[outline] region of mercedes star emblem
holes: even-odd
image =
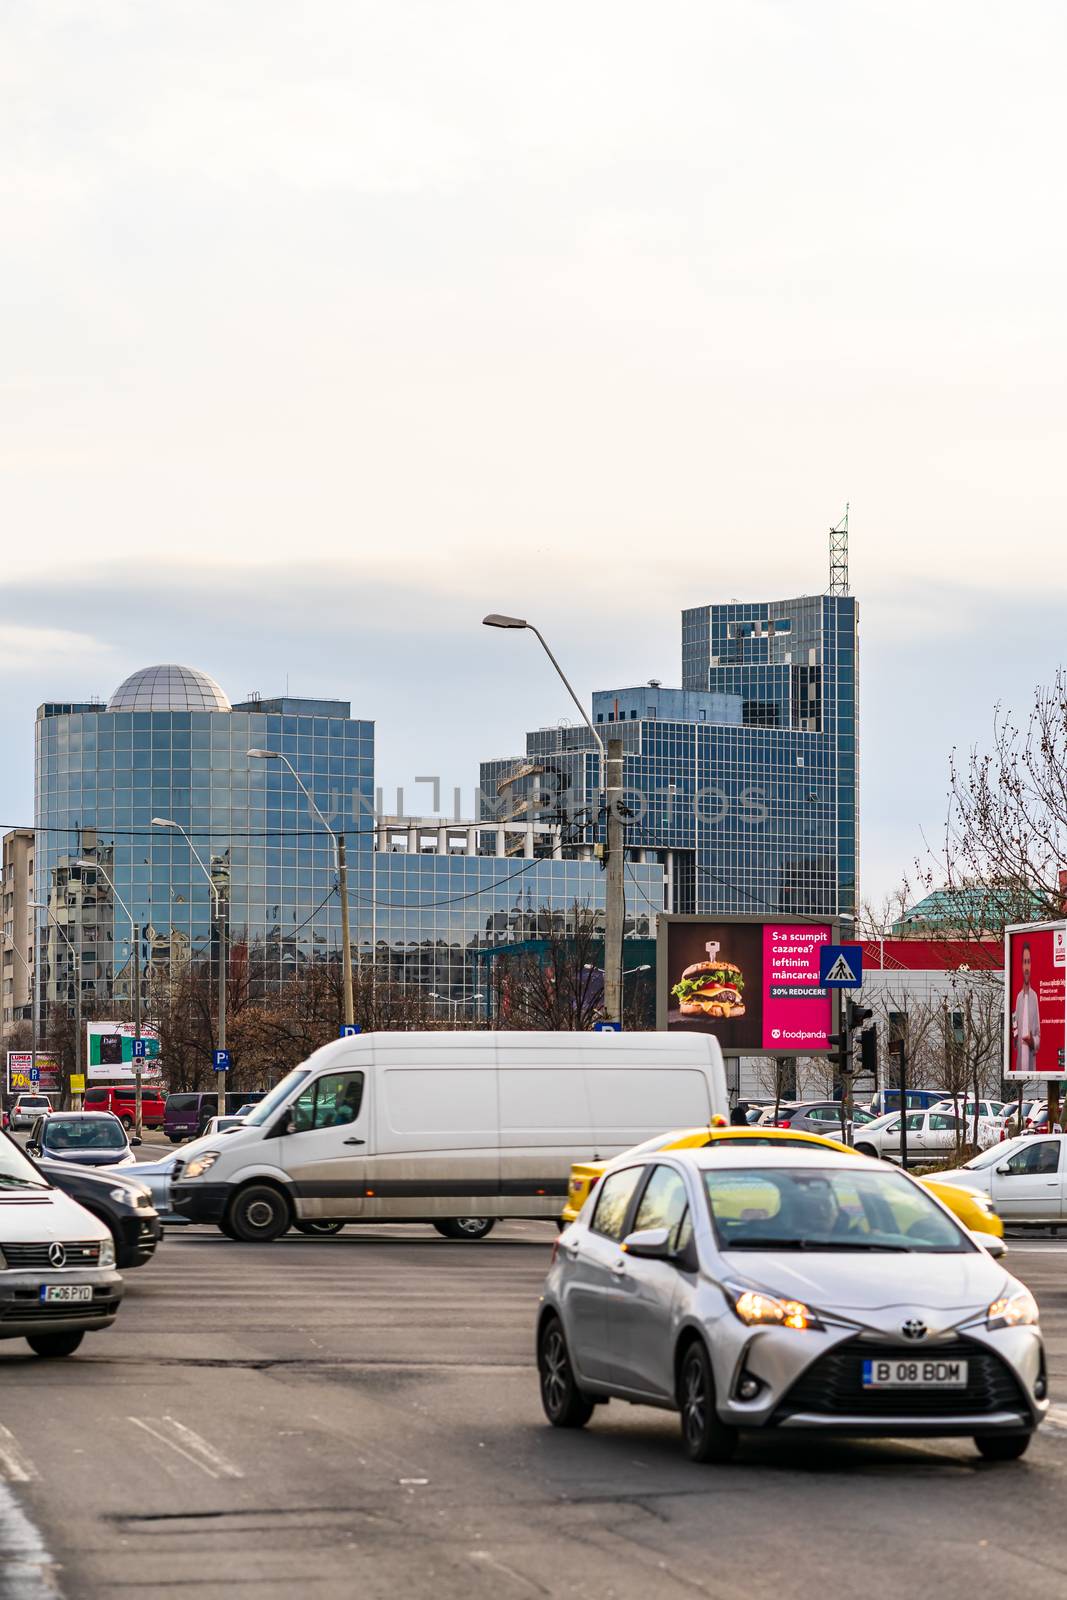
[[[904,1337],[911,1341],[917,1341],[923,1339],[927,1333],[927,1326],[922,1320],[912,1319],[903,1324],[902,1331]]]
[[[66,1252],[63,1245],[58,1242],[54,1242],[49,1246],[48,1255],[49,1264],[54,1268],[62,1268],[66,1263]]]

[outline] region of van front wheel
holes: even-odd
[[[286,1197],[270,1185],[253,1184],[238,1193],[230,1207],[227,1218],[236,1238],[244,1242],[269,1242],[278,1238],[287,1231],[291,1223],[290,1208]]]
[[[455,1240],[479,1240],[487,1236],[495,1225],[495,1219],[482,1217],[465,1217],[444,1220],[433,1224],[434,1228],[444,1237]]]

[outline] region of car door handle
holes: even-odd
[[[350,1137],[343,1141],[344,1145],[362,1146],[367,1142],[363,1139],[358,1137]]]

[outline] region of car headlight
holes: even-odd
[[[738,1292],[731,1290],[733,1310],[742,1322],[749,1326],[760,1325],[778,1325],[801,1331],[821,1327],[819,1320],[804,1303],[794,1300],[782,1299],[759,1291],[745,1290]]]
[[[195,1179],[201,1176],[213,1166],[218,1159],[219,1151],[208,1151],[193,1158],[185,1168],[182,1174],[183,1179]]]
[[[114,1267],[116,1259],[114,1241],[109,1237],[101,1242],[98,1265],[102,1268]]]
[[[132,1190],[121,1187],[117,1187],[109,1191],[110,1198],[117,1204],[128,1206],[136,1206],[139,1202],[139,1196]]]
[[[1022,1289],[1011,1295],[997,1299],[988,1308],[986,1316],[987,1328],[991,1330],[1036,1324],[1039,1320],[1039,1309],[1036,1301],[1028,1289]]]

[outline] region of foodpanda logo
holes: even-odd
[[[781,1038],[781,1029],[777,1028],[772,1028],[771,1033],[771,1037],[776,1040]]]

